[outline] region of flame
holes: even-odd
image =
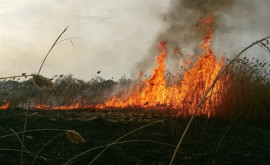
[[[10,107],[10,103],[5,100],[4,99],[4,104],[0,106],[0,110],[5,110],[9,108]]]
[[[143,72],[141,71],[140,70],[139,77],[141,78],[143,76]]]
[[[83,102],[80,98],[79,101],[73,104],[69,105],[58,106],[54,105],[50,105],[42,104],[42,103],[34,105],[33,107],[34,109],[43,110],[70,110],[85,109],[93,109],[94,107],[93,105],[89,105],[85,102]]]
[[[194,114],[196,106],[198,105],[205,93],[212,84],[222,68],[225,67],[224,59],[218,61],[216,55],[215,55],[211,46],[212,34],[211,24],[214,19],[211,15],[199,19],[199,24],[201,24],[205,30],[205,36],[202,42],[198,47],[201,48],[202,52],[197,62],[192,66],[192,62],[191,58],[185,61],[182,59],[179,61],[180,67],[184,64],[189,68],[184,74],[182,72],[178,73],[179,77],[183,77],[179,80],[177,78],[177,83],[173,84],[169,83],[165,75],[166,68],[165,63],[167,57],[166,42],[161,41],[158,46],[161,52],[156,58],[157,66],[153,69],[152,74],[148,79],[142,81],[143,72],[140,70],[139,83],[125,90],[121,93],[108,99],[103,103],[95,105],[89,105],[84,101],[80,100],[74,104],[61,106],[52,105],[52,106],[41,104],[34,105],[34,109],[57,110],[93,109],[111,109],[134,108],[152,109],[161,110],[169,110],[178,116],[189,116]],[[217,83],[208,95],[206,100],[197,114],[199,116],[205,116],[210,117],[215,116],[222,105],[221,93],[225,92],[224,81],[220,80]],[[173,51],[176,54],[184,55],[178,47]]]
[[[156,57],[157,67],[153,69],[151,77],[144,81],[144,86],[139,85],[132,89],[124,92],[120,97],[114,97],[108,100],[103,104],[96,106],[96,107],[101,109],[106,108],[123,108],[134,107],[145,108],[166,109],[171,109],[177,111],[177,115],[181,116],[185,116],[194,114],[195,107],[199,103],[207,89],[211,86],[214,80],[223,66],[224,68],[224,60],[218,61],[214,53],[210,43],[212,38],[211,22],[213,21],[213,17],[209,15],[205,18],[201,18],[203,25],[205,28],[205,36],[203,42],[199,47],[204,51],[199,57],[199,59],[192,68],[185,73],[183,79],[177,84],[168,87],[165,76],[165,61],[167,56],[166,53],[166,43],[162,41],[159,44],[160,54]],[[214,115],[217,107],[221,104],[221,100],[216,93],[221,92],[222,90],[222,82],[217,84],[207,96],[208,100],[206,101],[199,114],[210,117]]]

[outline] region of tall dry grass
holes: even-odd
[[[176,155],[182,143],[185,136],[193,121],[197,113],[200,108],[205,102],[207,98],[207,96],[211,91],[219,80],[222,80],[222,77],[227,76],[225,75],[231,72],[228,72],[233,65],[238,62],[240,56],[246,51],[250,48],[257,44],[261,46],[260,44],[261,44],[269,50],[270,50],[265,44],[262,43],[266,40],[268,44],[268,38],[269,40],[270,36],[266,36],[268,37],[263,38],[252,43],[247,47],[245,48],[231,60],[229,61],[224,69],[222,69],[215,79],[211,86],[209,88],[205,93],[201,100],[198,104],[195,110],[194,115],[190,118],[189,122],[186,127],[177,145],[176,149],[175,149],[170,162],[170,165],[172,165]],[[250,76],[250,81],[253,82],[253,78],[251,77]],[[236,101],[237,103],[236,97],[234,97],[234,102]],[[269,52],[270,54],[270,51]],[[240,92],[241,94],[241,91]]]
[[[203,104],[206,98],[207,93],[209,93],[214,86],[216,82],[221,81],[225,81],[226,92],[220,93],[223,103],[220,107],[220,111],[218,111],[217,117],[223,117],[235,120],[236,119],[245,119],[250,118],[254,119],[269,118],[270,108],[269,110],[270,104],[270,76],[270,64],[260,61],[256,59],[239,58],[239,56],[249,48],[255,45],[264,40],[270,38],[268,37],[251,44],[233,59],[227,62],[227,67],[222,71],[220,73],[211,87],[206,93],[197,108],[181,138],[175,150],[174,155],[172,159],[170,164],[172,164],[176,154],[188,130],[190,125],[194,119],[196,112],[200,110],[200,108]],[[46,87],[52,88],[52,84],[49,79],[45,78],[39,74],[46,59],[53,48],[56,44],[59,39],[66,30],[66,28],[58,37],[49,51],[46,55],[36,75],[29,75],[23,74],[20,76],[7,77],[2,79],[18,77],[33,76],[33,80],[37,87],[43,88]],[[21,165],[23,162],[23,153],[29,153],[25,149],[24,142],[25,134],[27,131],[27,121],[29,106],[32,98],[33,90],[34,86],[31,91],[31,95],[28,100],[24,126],[22,133],[23,134],[21,142]],[[76,90],[82,88],[82,86],[86,87],[90,84],[82,81],[76,81],[72,79],[67,79],[64,81],[57,82],[60,84],[67,85],[74,84],[72,90]],[[114,144],[118,143],[122,138],[121,137],[106,147],[91,163],[98,159],[101,154],[109,147]],[[92,82],[96,85],[106,82],[102,80],[97,80]],[[143,127],[132,131],[123,136],[124,137],[140,129],[145,128]],[[66,91],[71,95],[75,91]],[[155,123],[155,122],[148,124],[149,126]],[[92,90],[96,89],[95,85]],[[15,131],[13,135],[16,135]],[[61,85],[57,86],[60,87]]]
[[[51,85],[51,83],[48,83],[50,81],[45,78],[43,76],[41,80],[40,75],[40,73],[43,66],[48,56],[57,43],[58,41],[61,37],[66,31],[68,28],[67,26],[60,34],[55,41],[45,56],[38,71],[36,75],[34,75],[34,77],[36,76],[36,79],[39,80],[39,85],[46,86],[49,84]],[[24,147],[25,133],[26,130],[28,117],[29,109],[31,101],[34,88],[34,85],[31,89],[31,91],[30,95],[28,99],[26,112],[24,124],[23,131],[21,147],[21,151],[24,151]],[[21,152],[21,162],[19,163],[23,164],[23,156],[24,152]],[[35,85],[35,80],[34,83]],[[47,85],[42,85],[45,84]],[[44,83],[45,81],[46,83]]]
[[[240,59],[235,60],[235,63],[232,65],[230,67],[224,75],[225,76],[229,77],[226,93],[223,94],[223,105],[222,110],[220,116],[225,116],[232,119],[244,119],[248,118],[257,119],[265,118],[269,117],[270,107],[270,85],[269,87],[270,81],[270,64],[259,60],[254,58],[250,59],[244,57]]]

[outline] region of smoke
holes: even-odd
[[[204,17],[209,12],[216,18],[212,26],[214,31],[213,42],[214,51],[219,56],[224,54],[235,55],[227,51],[238,52],[252,42],[269,34],[270,25],[269,16],[270,0],[264,0],[257,1],[251,0],[173,0],[169,1],[159,0],[130,1],[122,0],[109,1],[103,0],[79,0],[75,1],[53,0],[44,1],[26,0],[0,0],[0,57],[0,72],[1,76],[19,75],[23,72],[30,73],[35,73],[48,49],[59,34],[67,25],[71,26],[61,39],[72,37],[82,37],[83,39],[73,39],[74,49],[68,40],[57,45],[51,53],[44,66],[41,74],[49,78],[57,74],[72,74],[83,79],[95,77],[98,70],[102,70],[100,77],[118,79],[124,74],[138,77],[140,70],[147,74],[155,65],[155,56],[159,54],[158,43],[164,39],[167,43],[168,57],[166,63],[166,68],[178,67],[180,60],[199,54],[198,44],[203,36],[203,30],[196,25],[200,17]],[[173,53],[176,47],[183,52],[185,56]],[[256,50],[254,54],[265,53]],[[265,54],[265,59],[270,56]]]
[[[197,43],[201,40],[204,31],[200,28],[198,28],[197,23],[200,17],[203,17],[210,13],[212,15],[216,18],[212,26],[213,32],[216,28],[218,23],[219,17],[222,13],[231,7],[233,3],[233,0],[222,0],[218,1],[214,0],[192,0],[194,1],[186,0],[181,1],[172,1],[171,6],[168,13],[163,18],[166,25],[165,29],[158,36],[157,40],[166,40],[169,45],[174,46],[178,45],[184,48]]]
[[[206,15],[210,13],[214,17],[214,21],[212,24],[212,28],[214,35],[217,29],[219,33],[218,35],[224,37],[229,32],[233,30],[233,26],[226,26],[226,23],[230,22],[234,18],[240,19],[246,16],[249,12],[254,10],[250,2],[243,1],[227,0],[184,0],[176,1],[172,0],[170,4],[168,11],[162,18],[165,25],[163,29],[158,33],[155,41],[150,48],[149,56],[146,57],[142,60],[136,64],[132,71],[138,72],[140,70],[146,72],[153,67],[154,63],[154,57],[158,54],[157,43],[161,41],[166,41],[167,43],[168,56],[167,59],[166,66],[171,69],[180,64],[179,63],[180,59],[185,59],[184,55],[176,54],[173,50],[178,47],[186,55],[198,55],[200,50],[197,45],[199,44],[203,37],[204,29],[198,26],[198,20],[202,17],[208,16]]]

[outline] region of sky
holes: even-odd
[[[69,40],[57,44],[49,56],[42,69],[41,74],[47,77],[51,77],[56,74],[72,74],[76,78],[88,80],[98,75],[96,71],[101,71],[100,75],[106,79],[112,78],[117,79],[125,74],[128,76],[134,76],[135,72],[131,70],[136,64],[149,55],[152,46],[156,44],[156,39],[159,34],[166,26],[164,20],[164,16],[170,9],[171,0],[140,0],[142,1],[115,0],[109,1],[101,0],[0,0],[0,76],[6,76],[19,75],[22,73],[37,73],[40,65],[47,52],[55,40],[65,27],[70,26],[61,39],[73,37],[81,37],[72,39],[73,46]],[[252,8],[249,13],[241,17],[241,21],[237,17],[238,11],[240,5],[236,3],[232,8],[230,13],[223,15],[223,25],[227,26],[225,33],[223,28],[217,29],[214,38],[214,48],[218,54],[230,54],[226,56],[232,56],[254,41],[270,34],[268,16],[270,3],[264,0],[257,2],[249,0]],[[269,55],[259,48],[256,48],[250,51],[251,56],[255,56],[264,60],[269,60]]]
[[[0,0],[0,55],[1,59],[0,64],[0,76],[19,75],[24,72],[29,73],[36,73],[45,55],[57,37],[67,25],[71,26],[61,39],[72,37],[81,37],[84,39],[72,39],[74,48],[69,41],[58,44],[49,56],[42,69],[41,74],[49,77],[55,74],[72,74],[76,77],[84,79],[88,79],[96,75],[97,71],[102,70],[101,75],[106,78],[116,77],[120,77],[125,74],[129,74],[129,67],[135,62],[146,55],[148,47],[154,42],[154,37],[161,27],[162,23],[160,19],[161,15],[165,12],[168,2],[161,0],[128,1],[124,0],[104,1],[106,0],[71,0],[67,1],[61,0]]]

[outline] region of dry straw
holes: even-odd
[[[69,160],[62,165],[67,165],[69,164],[76,159],[81,156],[93,150],[100,148],[105,147],[89,164],[90,165],[96,161],[107,149],[113,145],[127,142],[129,141],[125,141],[119,142],[120,140],[133,133],[143,129],[152,125],[160,122],[164,122],[164,120],[158,120],[153,122],[152,122],[146,125],[140,127],[127,133],[114,141],[112,143],[105,145],[93,148],[90,149],[84,152],[83,152]],[[71,130],[67,130],[66,132],[70,131]],[[159,142],[157,143],[161,143],[163,142]],[[139,140],[134,140],[137,141]],[[164,142],[163,144],[165,144]]]
[[[33,79],[32,79],[34,84],[36,87],[44,89],[45,88],[52,88],[53,84],[50,79],[47,78],[37,74],[33,74],[32,77],[33,75]]]
[[[205,101],[208,94],[213,88],[222,75],[229,69],[229,66],[233,64],[240,56],[241,55],[247,50],[253,46],[263,42],[264,41],[270,38],[270,36],[268,36],[260,40],[254,42],[244,49],[231,60],[227,65],[217,76],[212,84],[209,88],[205,93],[203,97],[197,106],[193,115],[190,119],[189,122],[186,127],[181,137],[175,150],[174,151],[173,155],[170,162],[170,165],[172,165],[177,153],[177,152],[179,149],[188,130],[189,130],[190,126],[194,119],[197,112],[201,106]]]
[[[28,113],[30,104],[32,98],[34,86],[31,88],[31,92],[30,95],[28,99],[26,112],[24,124],[23,131],[22,140],[21,151],[25,150],[24,149],[24,142],[26,129],[28,117]],[[57,43],[58,41],[64,33],[65,33],[69,26],[65,28],[60,34],[55,41],[49,50],[44,58],[38,71],[37,75],[39,75],[44,64],[48,56]],[[23,153],[25,152],[21,152],[21,159],[20,157],[21,161],[20,164],[23,164]]]
[[[83,137],[77,132],[73,130],[67,130],[66,132],[68,140],[72,143],[77,144],[84,143],[85,141]]]

